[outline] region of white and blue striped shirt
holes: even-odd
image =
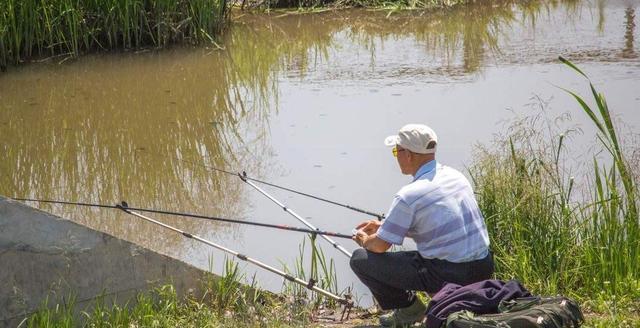
[[[489,239],[484,219],[480,211],[471,186],[468,180],[458,170],[439,164],[434,159],[421,167],[416,173],[413,182],[403,187],[395,196],[384,222],[377,232],[379,238],[393,244],[401,245],[405,237],[410,237],[416,242],[418,251],[423,258],[435,258],[458,263],[481,259],[488,255]]]

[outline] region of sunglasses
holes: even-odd
[[[392,149],[392,153],[394,157],[397,157],[398,153],[399,152],[407,150],[405,149],[398,149],[397,147],[393,147]]]

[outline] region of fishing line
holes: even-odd
[[[348,294],[342,297],[316,286],[313,279],[306,281],[290,275],[284,272],[245,255],[195,235],[186,232],[174,227],[148,217],[132,210],[125,201],[115,206],[116,208],[120,209],[126,213],[140,218],[181,234],[185,237],[196,240],[230,254],[242,260],[258,266],[271,272],[279,275],[292,282],[294,282],[322,295],[333,299],[345,306],[345,312],[353,306],[353,301]]]
[[[353,235],[348,235],[334,232],[324,231],[316,229],[309,229],[289,226],[264,223],[260,222],[239,220],[217,217],[186,213],[152,209],[128,207],[130,209],[140,212],[144,212],[194,218],[231,223],[249,225],[299,232],[308,233],[313,235],[330,236],[340,238],[351,239]],[[19,201],[28,201],[45,203],[80,206],[115,209],[120,209],[119,206],[79,202],[75,202],[51,200],[46,200],[26,198],[10,198]]]
[[[249,177],[245,172],[246,179],[255,182],[273,187],[279,189],[300,195],[317,200],[348,209],[354,211],[376,217],[379,221],[385,218],[385,214],[378,214],[370,211],[324,198],[303,192],[290,188],[278,185],[265,181]],[[174,159],[180,161],[194,165],[203,167],[206,169],[230,175],[237,176],[237,173],[207,165],[184,159],[182,159],[172,156],[168,156]],[[152,155],[161,156],[165,156],[163,155],[150,152],[146,150],[140,150]]]

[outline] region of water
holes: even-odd
[[[422,122],[434,127],[440,139],[438,160],[464,171],[473,160],[475,144],[489,145],[495,134],[505,131],[505,120],[537,112],[543,101],[548,119],[568,112],[584,132],[572,138],[576,158],[595,141],[593,129],[574,101],[559,86],[589,96],[586,81],[556,60],[560,54],[578,63],[605,95],[614,114],[627,131],[637,132],[640,125],[640,65],[638,39],[638,1],[558,1],[545,3],[477,5],[439,13],[393,13],[353,10],[316,14],[246,15],[237,19],[218,49],[171,49],[167,51],[92,55],[58,64],[57,59],[11,69],[0,78],[0,194],[113,204],[123,199],[134,205],[299,226],[296,220],[236,177],[206,170],[202,165],[246,172],[251,176],[372,211],[385,213],[396,190],[411,180],[401,175],[393,158],[381,141],[407,122]],[[31,204],[219,273],[225,256],[217,251],[117,211]],[[304,234],[171,217],[152,216],[272,265],[294,267]],[[346,233],[367,216],[264,186],[268,192],[321,229]],[[320,240],[326,256],[334,260],[340,289],[352,285],[363,306],[371,302],[368,293],[349,270],[347,258]],[[282,279],[241,263],[249,278],[255,271],[261,286],[279,291]],[[356,249],[351,240],[337,240],[348,249]]]

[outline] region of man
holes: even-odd
[[[415,295],[414,291],[425,291],[430,294],[436,293],[448,282],[464,285],[491,278],[494,268],[493,260],[489,251],[489,238],[483,217],[479,209],[469,182],[459,171],[436,162],[437,135],[427,125],[409,124],[402,127],[398,134],[386,138],[385,145],[393,147],[392,152],[396,158],[402,173],[413,176],[413,182],[401,188],[395,196],[385,220],[381,222],[374,220],[363,222],[357,226],[353,239],[363,248],[354,251],[350,264],[356,275],[370,290],[382,309],[396,309],[391,313],[381,317],[379,322],[384,326],[404,326],[423,320],[426,305]],[[417,251],[386,252],[392,245],[401,245],[406,236],[416,241]]]

